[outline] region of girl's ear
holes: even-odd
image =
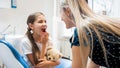
[[[28,25],[30,29],[33,29],[33,24],[29,23]]]

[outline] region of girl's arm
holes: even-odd
[[[40,60],[44,60],[33,67],[37,68],[40,67],[38,68],[43,68],[47,66],[55,66],[60,64],[60,61],[59,60],[55,62],[51,61],[47,61],[47,60],[42,59]]]
[[[29,60],[33,66],[38,67],[51,66],[55,66],[60,64],[60,61],[59,60],[55,62],[45,60],[46,59],[40,59],[43,60],[43,61],[39,63],[36,65],[35,64],[33,60],[33,58],[32,54],[27,54],[27,56]]]
[[[60,64],[60,61],[59,60],[55,62],[51,61],[47,61],[47,64],[50,66],[55,66]]]
[[[32,63],[30,64],[35,65],[32,54],[27,54],[28,60]]]

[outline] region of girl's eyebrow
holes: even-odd
[[[40,20],[37,22],[41,22],[45,21],[46,23],[46,20]]]

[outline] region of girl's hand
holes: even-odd
[[[47,25],[42,25],[41,28],[41,43],[44,45],[48,42],[49,34],[46,30],[47,29]]]
[[[39,63],[33,67],[37,68],[43,68],[48,66],[48,64],[47,60],[43,59],[40,59],[40,63]]]
[[[49,33],[45,32],[42,32],[41,37],[41,42],[43,45],[47,45],[46,44],[48,41],[49,37]]]

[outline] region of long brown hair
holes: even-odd
[[[39,62],[38,59],[40,55],[40,51],[39,48],[38,48],[36,43],[35,42],[34,38],[33,37],[32,30],[28,25],[28,29],[26,33],[26,34],[32,45],[32,52],[35,65],[36,64]],[[35,12],[37,13],[34,13],[28,16],[27,23],[27,25],[31,23],[32,25],[36,19],[39,15],[44,15],[44,14],[40,12]]]
[[[92,52],[93,44],[93,32],[91,31],[94,31],[97,36],[101,46],[103,50],[106,63],[108,67],[109,67],[109,66],[106,53],[107,52],[103,42],[103,41],[102,37],[103,38],[101,34],[101,31],[107,33],[109,33],[113,35],[120,36],[120,20],[114,19],[106,16],[100,15],[95,14],[89,7],[86,1],[84,0],[67,0],[67,2],[73,14],[73,16],[75,20],[76,25],[78,33],[79,40],[80,44],[81,56],[83,64],[84,67],[82,68],[86,68],[87,59],[89,54],[90,54],[90,47],[91,45],[91,50]],[[88,34],[87,36],[86,30],[90,33],[90,37],[92,41],[92,44],[91,41],[89,39]],[[108,38],[103,37],[106,39]],[[85,46],[88,45],[90,46]],[[84,44],[85,43],[87,44]]]

